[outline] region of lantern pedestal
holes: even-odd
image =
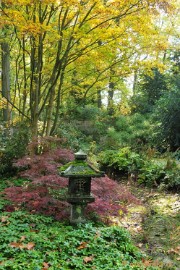
[[[83,196],[81,197],[69,197],[67,200],[71,205],[70,219],[70,223],[74,224],[85,223],[86,221],[85,215],[85,211],[87,204],[95,201],[95,199],[91,196]]]
[[[86,221],[84,214],[86,206],[87,205],[77,204],[71,204],[70,220],[70,223],[73,224],[85,223]]]

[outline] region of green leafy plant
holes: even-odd
[[[156,152],[148,150],[147,153],[137,153],[133,151],[129,147],[125,147],[117,151],[113,150],[108,150],[104,151],[99,154],[99,161],[102,167],[102,169],[106,171],[106,173],[112,177],[116,178],[120,175],[135,174],[136,179],[139,184],[143,184],[149,187],[158,187],[166,189],[175,190],[179,190],[180,186],[180,177],[179,170],[180,172],[179,162],[173,158],[171,154],[166,154],[166,157],[159,156]]]
[[[153,187],[153,186],[157,187],[160,186],[160,188],[169,189],[179,190],[180,186],[180,180],[179,171],[180,169],[178,163],[177,163],[173,160],[168,158],[164,159],[160,159],[156,158],[157,159],[146,160],[143,167],[140,169],[138,177],[138,183],[142,183],[148,186],[149,187]]]
[[[160,164],[158,164],[152,161],[146,161],[145,165],[141,168],[140,173],[138,176],[138,183],[140,184],[142,183],[148,186],[149,187],[158,186],[158,183],[159,185],[161,181],[165,176],[165,166]]]
[[[151,133],[152,135],[153,126],[150,120],[150,119],[149,115],[142,115],[138,113],[135,113],[131,115],[121,115],[117,117],[106,126],[105,132],[102,136],[101,140],[100,141],[101,148],[106,149],[112,149],[116,150],[118,148],[131,147],[134,151],[141,150],[152,144],[152,139],[150,135]]]
[[[156,143],[160,149],[161,147],[163,141],[163,147],[166,149],[170,149],[171,151],[175,151],[179,149],[180,145],[180,93],[179,89],[180,83],[180,76],[176,81],[171,87],[171,90],[165,93],[156,104],[156,106],[154,112],[154,122],[155,120],[158,124],[159,123],[158,127],[155,127],[156,134]]]
[[[90,269],[107,270],[112,269],[116,270],[155,269],[159,269],[154,267],[147,267],[143,266],[142,255],[137,248],[133,245],[129,234],[124,229],[117,227],[109,227],[99,226],[89,223],[75,227],[65,224],[53,221],[53,219],[38,215],[33,215],[23,211],[18,211],[11,213],[6,213],[0,214],[1,223],[0,228],[1,237],[0,242],[0,269],[40,269],[38,270],[47,269],[72,269],[83,270]]]
[[[125,147],[117,151],[109,150],[104,151],[99,154],[99,160],[102,165],[103,169],[107,168],[106,167],[110,169],[110,172],[119,172],[124,173],[126,174],[134,171],[138,171],[143,165],[143,160],[141,156],[137,153],[133,151],[128,147]]]
[[[9,132],[5,139],[4,148],[3,152],[0,155],[0,175],[5,176],[3,175],[11,176],[15,174],[15,169],[13,166],[13,161],[14,159],[22,157],[26,152],[27,147],[29,140],[29,136],[30,136],[27,123],[22,123],[18,124],[14,127],[12,127],[12,132]]]

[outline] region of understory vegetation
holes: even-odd
[[[180,168],[180,163],[174,158],[172,154],[167,154],[163,155],[158,153],[152,149],[147,149],[147,151],[140,153],[132,151],[128,146],[119,150],[106,150],[99,154],[99,159],[103,169],[105,169],[110,176],[116,179],[125,175],[131,180],[139,184],[143,184],[148,187],[156,187],[161,190],[170,190],[179,191],[180,187],[180,176],[179,172]]]
[[[0,259],[0,269],[55,269],[103,269],[112,269],[145,269],[143,265],[142,255],[136,247],[132,243],[129,234],[125,230],[118,227],[109,227],[99,226],[89,223],[85,225],[80,225],[75,228],[69,225],[53,221],[54,219],[38,215],[31,215],[24,211],[17,211],[10,213],[5,212],[0,215],[1,224],[0,229],[1,236]],[[157,269],[154,267],[148,267],[147,269]]]

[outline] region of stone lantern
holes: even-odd
[[[68,191],[66,199],[71,205],[71,207],[70,222],[76,224],[80,223],[85,222],[85,218],[84,213],[87,204],[95,201],[94,197],[91,194],[91,178],[94,177],[99,177],[103,176],[103,173],[94,168],[89,164],[87,162],[87,155],[81,150],[76,153],[75,154],[75,160],[65,165],[66,169],[60,173],[62,177],[67,177],[69,180],[68,187]]]

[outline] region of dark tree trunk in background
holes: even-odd
[[[137,71],[134,72],[133,85],[133,95],[137,94],[136,93],[137,78],[138,79]]]
[[[5,98],[7,104],[5,108],[3,108],[3,121],[7,123],[9,123],[9,122],[11,118],[11,112],[10,105],[8,101],[10,101],[10,55],[9,44],[5,42],[3,42],[1,43],[2,55],[2,97]]]
[[[101,90],[98,90],[97,93],[97,104],[99,109],[103,108],[102,107],[102,103]]]
[[[115,87],[115,83],[113,81],[113,76],[115,72],[111,69],[111,74],[109,82],[108,98],[108,111],[109,115],[113,115],[114,110],[113,107],[114,103],[113,100]]]

